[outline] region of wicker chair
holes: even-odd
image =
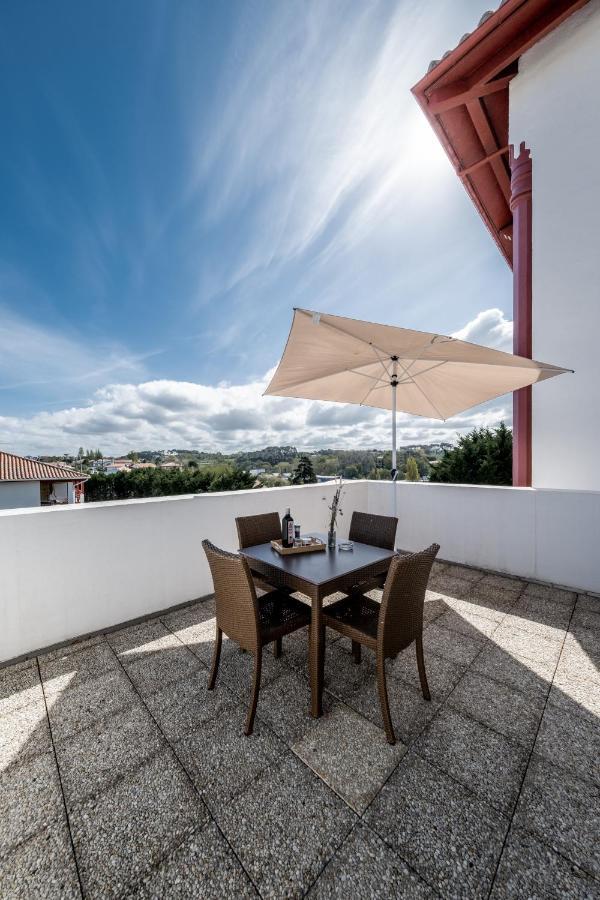
[[[386,549],[394,549],[395,539],[398,521],[397,517],[385,516],[354,511],[352,515],[349,534],[349,540]],[[374,589],[383,589],[387,575],[383,574],[374,578],[367,582],[362,582],[356,586],[352,594],[359,594],[366,593]],[[354,657],[356,662],[360,662],[361,656],[361,647],[359,642],[353,642],[352,647]]]
[[[223,633],[245,650],[254,654],[254,671],[252,697],[245,724],[245,735],[252,733],[260,686],[263,647],[298,629],[310,624],[310,608],[286,593],[272,591],[258,598],[247,561],[242,557],[217,548],[209,540],[203,540],[202,545],[208,560],[213,580],[216,603],[216,640],[208,685],[209,690],[214,689],[220,660]]]
[[[440,545],[434,544],[419,553],[397,556],[392,560],[386,580],[381,604],[363,595],[346,597],[325,608],[323,612],[323,619],[325,624],[351,639],[353,644],[364,645],[376,652],[378,691],[387,740],[391,744],[395,744],[395,736],[391,720],[387,690],[385,668],[385,658],[394,657],[415,641],[417,662],[421,686],[424,698],[430,700],[424,662],[422,636],[424,599],[431,569]]]
[[[239,548],[241,549],[269,542],[281,538],[281,522],[277,511],[272,513],[260,514],[235,518],[238,536]],[[266,582],[263,577],[253,572],[252,575],[256,589],[267,592],[275,590],[275,586]],[[280,637],[275,643],[273,649],[275,658],[280,658],[282,651],[282,641]]]
[[[378,515],[355,511],[352,515],[349,536],[350,540],[386,549],[393,549],[394,545],[398,521],[396,517]]]

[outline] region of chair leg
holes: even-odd
[[[423,696],[426,701],[430,701],[431,697],[427,680],[424,660],[423,649],[422,635],[416,638],[416,652],[419,675]]]
[[[391,719],[387,689],[384,657],[378,655],[377,662],[377,680],[381,711],[388,743],[394,745],[396,741]]]
[[[282,637],[275,639],[273,646],[273,654],[276,659],[280,658],[282,654]]]
[[[212,690],[214,687],[218,670],[222,645],[222,629],[217,628],[216,640],[214,648],[212,663],[209,677],[208,690]]]
[[[354,661],[357,665],[361,663],[361,645],[359,642],[352,640],[352,653]]]
[[[262,647],[259,647],[255,653],[255,659],[253,680],[252,697],[250,707],[248,711],[244,732],[247,736],[252,734],[254,721],[257,705],[261,679],[262,657]]]

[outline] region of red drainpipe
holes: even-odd
[[[510,208],[513,214],[513,353],[532,359],[532,163],[529,150],[522,141],[519,150],[519,155],[515,157],[514,146],[510,146],[511,190]],[[528,487],[532,482],[532,404],[531,385],[513,393],[513,486]]]

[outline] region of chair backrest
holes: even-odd
[[[422,633],[425,595],[432,566],[439,549],[439,544],[433,544],[425,550],[415,553],[395,556],[390,566],[384,588],[379,619],[378,634],[378,645],[386,653],[395,653],[407,646]]]
[[[281,521],[277,512],[240,517],[235,519],[237,529],[240,549],[266,543],[281,538]]]
[[[385,549],[394,549],[398,519],[395,517],[378,515],[355,511],[352,515],[349,536],[349,540],[372,545]]]
[[[217,627],[222,629],[226,635],[247,649],[254,650],[259,646],[259,621],[258,606],[255,589],[247,561],[239,555],[228,552],[217,547],[208,540],[203,540],[202,545],[207,557],[213,580],[216,605],[216,615]]]

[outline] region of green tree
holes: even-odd
[[[405,481],[416,482],[420,480],[419,469],[415,457],[409,456],[406,461],[405,470]]]
[[[292,485],[315,483],[317,480],[310,458],[308,456],[304,455],[299,458],[297,466],[292,477]]]
[[[457,446],[445,452],[438,464],[432,467],[430,481],[435,482],[473,484],[512,485],[512,432],[502,422],[496,429],[483,428],[475,429],[467,435],[460,437]]]

